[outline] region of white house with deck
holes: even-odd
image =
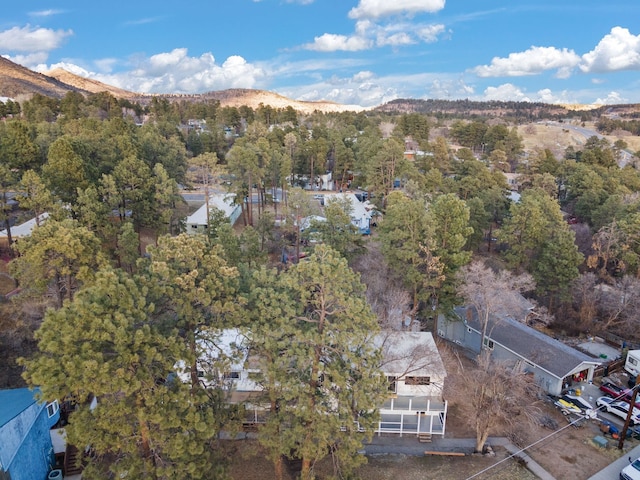
[[[380,407],[380,419],[375,431],[378,435],[385,433],[416,436],[429,438],[433,435],[445,435],[447,403],[443,398],[443,388],[446,372],[431,333],[426,332],[386,331],[374,336],[373,343],[382,350],[383,362],[380,368],[388,379],[389,397]],[[270,409],[260,401],[262,386],[252,379],[260,370],[260,359],[251,355],[249,335],[235,328],[219,332],[210,341],[202,343],[198,365],[198,375],[205,386],[210,388],[221,387],[226,391],[227,402],[245,405],[245,425],[252,426],[262,424]],[[186,382],[189,378],[182,365],[180,377]]]
[[[431,332],[385,331],[375,337],[376,346],[381,347],[383,358],[381,368],[388,380],[389,397],[380,407],[380,419],[376,434],[389,433],[404,435],[415,435],[422,438],[429,438],[433,435],[445,435],[447,402],[443,397],[443,389],[446,376],[446,371]]]

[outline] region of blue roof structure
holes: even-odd
[[[0,390],[0,427],[5,425],[34,403],[37,402],[37,390],[32,390],[28,388],[21,388],[15,389]]]

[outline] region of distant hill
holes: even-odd
[[[258,108],[260,104],[267,105],[277,109],[283,109],[289,107],[303,113],[311,113],[315,111],[326,112],[361,111],[365,108],[355,105],[345,105],[333,102],[325,101],[313,101],[315,102],[293,100],[273,92],[251,89],[229,89],[225,90],[207,92],[202,94],[186,95],[162,95],[163,97],[173,99],[180,99],[197,101],[210,100],[218,100],[221,106],[238,107],[245,105],[254,109]]]
[[[430,115],[452,116],[459,117],[514,117],[524,120],[534,120],[540,118],[562,117],[569,114],[570,110],[564,106],[551,104],[528,102],[483,101],[461,100],[440,100],[430,99],[426,100],[410,99],[397,99],[377,107],[373,110],[391,113],[420,113]]]
[[[376,111],[391,113],[418,113],[437,116],[461,118],[508,118],[524,122],[528,122],[543,119],[556,119],[560,120],[568,117],[579,118],[584,115],[594,117],[602,115],[629,117],[634,117],[640,114],[640,105],[636,104],[606,105],[572,105],[550,104],[539,102],[509,101],[440,100],[436,99],[397,99],[372,109]]]
[[[244,105],[255,109],[261,104],[280,109],[291,107],[300,112],[311,113],[315,111],[330,112],[353,111],[362,111],[363,107],[352,105],[344,105],[327,101],[312,102],[293,100],[275,93],[261,90],[245,89],[233,89],[188,95],[178,94],[148,94],[132,92],[91,79],[85,78],[62,69],[55,69],[45,74],[38,73],[0,56],[0,96],[12,98],[19,101],[29,98],[36,93],[55,98],[62,98],[68,91],[76,91],[84,94],[97,93],[107,91],[117,98],[123,98],[143,104],[149,103],[153,97],[159,97],[166,98],[171,101],[179,100],[192,101],[218,100],[222,106],[238,107]]]
[[[105,84],[96,80],[86,78],[72,73],[60,68],[59,68],[46,72],[46,76],[50,77],[81,91],[92,93],[98,93],[106,91],[110,93],[117,98],[124,98],[131,99],[142,96],[141,95],[122,89]]]
[[[35,72],[27,68],[17,64],[3,57],[0,57],[0,96],[12,98],[19,101],[25,98],[30,98],[33,94],[38,93],[48,97],[61,98],[69,91],[77,91],[87,93],[82,89],[65,83],[55,78]]]

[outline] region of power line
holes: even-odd
[[[559,433],[565,429],[584,419],[581,417],[563,427],[553,432],[531,444],[511,454],[503,459],[488,467],[467,478],[466,480],[472,479],[490,470],[508,460],[518,455],[526,450],[531,448],[541,442]]]
[[[487,467],[471,476],[466,478],[466,480],[470,480],[488,471],[510,459],[531,448],[545,440],[561,432],[571,426],[586,418],[586,416],[582,416],[577,419],[564,426],[531,444],[513,453],[501,460]],[[624,392],[612,400],[615,401],[625,396],[627,392]],[[598,406],[593,410],[597,412],[604,408],[604,406]],[[634,406],[630,404],[630,408],[633,410]]]

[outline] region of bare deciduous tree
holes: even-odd
[[[491,318],[509,315],[519,320],[524,320],[517,317],[522,309],[522,298],[521,293],[532,290],[535,286],[533,278],[527,273],[515,275],[506,270],[494,271],[482,261],[478,260],[461,268],[459,275],[461,282],[458,288],[458,293],[464,298],[467,303],[475,308],[482,327],[482,345],[487,332],[487,327]]]
[[[618,281],[614,287],[601,286],[601,292],[600,305],[601,313],[600,320],[598,327],[604,331],[614,329],[622,333],[637,331],[638,317],[638,312],[640,308],[640,279],[627,275]]]
[[[403,320],[410,310],[411,297],[403,286],[401,281],[388,266],[386,261],[379,248],[379,243],[372,241],[367,243],[366,253],[354,259],[352,266],[354,270],[360,273],[362,281],[367,285],[366,296],[368,302],[377,316],[382,329],[392,329],[397,330],[401,329]]]
[[[578,314],[579,321],[583,327],[589,328],[593,323],[597,317],[599,299],[601,290],[596,288],[598,279],[595,273],[591,272],[587,272],[579,276],[574,283],[572,289],[573,301]]]
[[[493,360],[488,351],[484,351],[478,356],[475,364],[471,365],[458,358],[455,371],[449,371],[445,386],[445,397],[465,399],[457,404],[462,417],[468,419],[468,425],[475,430],[476,436],[475,452],[483,452],[489,435],[507,427],[517,424],[524,426],[528,423],[534,423],[539,415],[539,411],[535,404],[539,388],[535,383],[532,375],[526,373],[518,363],[506,363]]]
[[[587,258],[587,266],[595,270],[602,279],[607,280],[611,280],[611,273],[624,268],[624,264],[619,258],[621,245],[623,244],[622,233],[617,223],[615,221],[610,224],[603,227],[593,236],[593,242],[592,246],[594,253]]]

